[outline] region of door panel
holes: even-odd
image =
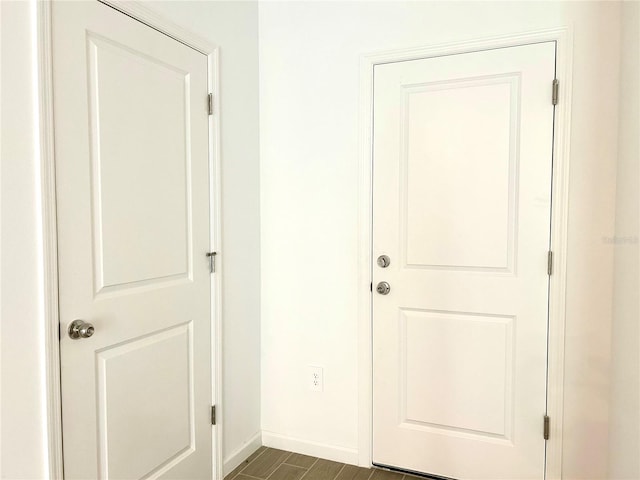
[[[512,438],[512,422],[509,414],[512,410],[513,362],[512,336],[513,332],[513,318],[446,312],[401,310],[401,316],[403,376],[404,411],[400,418],[407,424],[461,432],[472,432],[478,435],[494,438]],[[460,362],[456,360],[467,357],[474,358],[475,362]],[[439,392],[433,395],[424,395],[424,392]]]
[[[514,193],[515,155],[519,93],[518,77],[513,75],[465,79],[417,87],[402,87],[406,114],[401,125],[405,153],[401,163],[402,174],[405,179],[403,213],[405,217],[403,245],[406,253],[406,264],[415,267],[441,267],[459,269],[506,269],[513,260]],[[434,231],[438,232],[439,242],[428,241]],[[491,126],[491,131],[478,125]],[[484,162],[477,159],[491,159]]]
[[[207,61],[204,55],[98,2],[54,2],[53,9],[54,95],[58,221],[62,393],[65,479],[133,479],[146,478],[205,479],[212,476],[211,395],[211,278],[205,253],[210,250],[207,84]],[[96,332],[89,338],[71,339],[66,332],[67,325],[76,318],[92,323]]]
[[[547,256],[550,234],[553,110],[550,91],[555,74],[555,46],[553,42],[380,65],[374,71],[374,185],[373,256],[388,255],[392,261],[386,269],[373,264],[373,285],[385,280],[392,286],[389,295],[373,294],[374,400],[373,463],[460,479],[543,479],[544,467],[543,417],[546,407],[547,316],[548,291]]]
[[[192,416],[194,387],[192,380],[190,361],[193,357],[192,331],[190,322],[144,337],[131,340],[123,344],[108,347],[96,353],[97,373],[98,430],[101,455],[106,461],[105,466],[109,478],[142,478],[169,463],[174,463],[194,453],[195,424]],[[153,439],[153,448],[139,448],[149,443]]]
[[[99,290],[133,287],[141,283],[190,277],[190,212],[187,174],[190,170],[190,133],[188,101],[190,97],[189,73],[126,47],[88,34],[89,62],[89,96],[92,172],[92,186],[97,282]],[[145,225],[133,236],[121,235],[135,225]],[[121,80],[125,71],[127,81]]]

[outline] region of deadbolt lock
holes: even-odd
[[[382,268],[387,268],[390,264],[390,257],[386,255],[382,255],[377,258],[377,265]]]
[[[390,290],[390,286],[389,283],[382,281],[384,282],[379,282],[376,287],[376,291],[381,295],[385,295],[389,294]]]

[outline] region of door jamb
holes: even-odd
[[[552,41],[556,43],[556,77],[560,82],[560,97],[555,109],[552,184],[552,198],[551,247],[554,253],[554,271],[550,278],[548,348],[547,411],[541,413],[541,436],[543,415],[548,414],[551,419],[550,437],[546,445],[545,479],[560,480],[562,476],[562,460],[565,314],[567,273],[566,269],[568,229],[570,138],[573,33],[570,26],[513,35],[478,39],[469,41],[365,54],[360,57],[358,226],[358,460],[360,466],[372,467],[373,400],[372,301],[372,254],[373,150],[373,73],[375,65],[411,60]],[[551,102],[551,82],[549,92]]]
[[[46,418],[48,457],[47,471],[50,479],[64,479],[63,466],[60,367],[58,288],[57,229],[55,176],[55,157],[54,144],[51,5],[53,0],[36,1],[35,21],[37,53],[38,110],[41,207],[42,214],[43,258],[44,341],[45,367]],[[182,43],[207,56],[208,91],[214,94],[214,113],[209,116],[208,135],[210,202],[210,249],[219,253],[221,248],[221,184],[219,47],[213,43],[176,24],[136,1],[122,2],[115,0],[96,0]],[[221,281],[223,269],[223,257],[217,255],[216,274],[212,276],[211,288],[212,382],[212,401],[217,406],[218,418],[217,425],[213,427],[213,478],[219,480],[223,479],[222,444],[223,420],[222,409],[222,310]]]

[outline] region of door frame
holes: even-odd
[[[39,132],[40,202],[41,212],[42,244],[44,345],[46,412],[46,438],[48,454],[47,471],[50,479],[63,479],[63,440],[62,436],[60,350],[59,337],[57,229],[53,104],[52,21],[52,0],[36,1],[34,24],[36,33],[35,46],[37,58],[37,123]],[[201,53],[207,57],[207,75],[208,91],[213,94],[215,101],[212,115],[208,117],[208,132],[210,227],[210,249],[217,252],[216,274],[211,276],[211,322],[212,402],[216,405],[218,422],[212,431],[213,449],[213,478],[219,480],[223,479],[222,444],[223,433],[222,408],[222,278],[224,263],[221,255],[221,180],[219,46],[176,24],[137,1],[121,2],[117,0],[93,0],[104,4],[152,28]]]
[[[556,77],[560,83],[560,96],[554,112],[554,142],[553,146],[551,246],[553,253],[553,273],[550,277],[549,303],[547,398],[547,413],[550,417],[550,437],[546,445],[545,480],[558,480],[562,478],[562,459],[564,368],[564,348],[568,237],[570,138],[573,33],[569,26],[553,29],[526,32],[521,34],[484,38],[461,42],[423,46],[405,49],[369,53],[360,56],[358,219],[358,429],[358,461],[361,466],[372,467],[372,442],[373,408],[372,291],[373,151],[373,93],[374,67],[381,64],[525,45],[543,42],[556,42]],[[540,413],[541,436],[544,411]],[[549,82],[549,100],[551,101],[552,86]]]

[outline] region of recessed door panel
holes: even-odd
[[[168,468],[194,451],[195,426],[192,414],[194,408],[193,365],[193,351],[191,327],[190,323],[155,333],[97,352],[97,373],[100,443],[100,462],[103,478],[143,478]]]
[[[98,292],[155,281],[190,277],[190,226],[189,183],[191,139],[189,120],[190,78],[189,73],[123,45],[89,34],[87,39],[89,52],[90,120],[95,242],[96,284]],[[122,72],[126,72],[127,81],[122,81]]]
[[[406,264],[411,266],[462,269],[507,270],[513,266],[514,226],[518,133],[519,78],[516,74],[485,78],[472,78],[432,84],[403,86],[404,104],[403,126],[404,146],[403,179],[406,183],[404,203],[405,248]],[[434,239],[433,231],[438,231],[438,237]]]
[[[466,313],[402,310],[400,318],[403,343],[400,348],[403,353],[402,367],[404,403],[403,423],[409,428],[422,427],[436,429],[445,435],[449,432],[465,432],[483,437],[508,439],[511,435],[511,423],[513,376],[513,318]],[[423,395],[424,392],[438,392],[431,395]]]

